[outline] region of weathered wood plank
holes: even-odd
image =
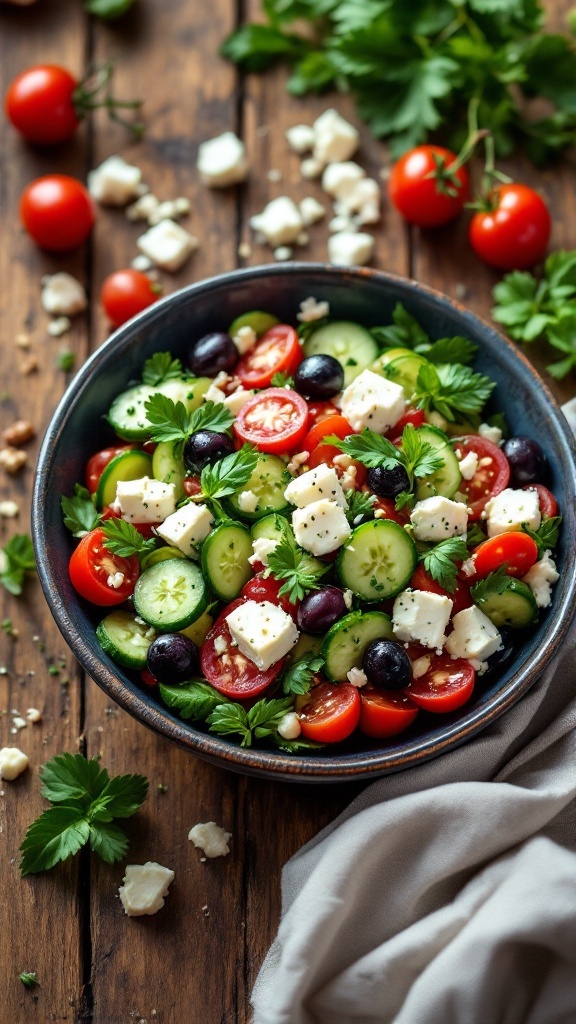
[[[19,745],[30,757],[30,769],[16,781],[0,783],[0,893],[4,940],[0,945],[1,1016],[14,1022],[73,1022],[79,1005],[82,985],[81,908],[78,863],[72,863],[45,875],[20,879],[18,848],[27,826],[46,806],[39,793],[38,768],[48,757],[63,750],[75,750],[80,729],[81,703],[80,676],[50,615],[37,581],[31,581],[21,599],[0,592],[0,619],[10,620],[19,634],[16,640],[0,632],[0,746]],[[28,446],[28,465],[17,478],[0,473],[0,500],[15,500],[21,508],[17,519],[0,520],[0,545],[17,532],[29,532],[29,510],[34,464],[42,435],[66,381],[54,363],[63,342],[82,359],[86,351],[86,324],[79,317],[67,338],[57,342],[46,334],[47,318],[40,307],[40,277],[61,268],[83,277],[85,254],[81,251],[62,258],[40,252],[25,234],[18,223],[18,203],[24,184],[54,169],[83,178],[85,173],[85,128],[72,143],[51,150],[28,147],[2,117],[0,124],[2,171],[0,177],[0,220],[2,224],[0,318],[0,392],[0,432],[20,417],[29,420],[37,430],[36,440]],[[87,27],[80,6],[56,0],[49,7],[16,10],[0,5],[0,59],[2,94],[13,76],[35,62],[62,63],[77,73],[81,70]],[[11,731],[13,709],[25,714],[28,707],[38,707],[43,720],[15,734]],[[30,993],[17,978],[20,971],[36,971],[42,986]],[[20,369],[27,358],[37,359],[38,371],[26,377]],[[17,334],[29,336],[30,349],[15,347]]]

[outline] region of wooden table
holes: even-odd
[[[297,787],[248,779],[210,767],[155,736],[114,706],[71,658],[53,622],[37,582],[32,581],[21,600],[2,593],[0,619],[10,619],[19,634],[16,640],[0,632],[0,745],[18,744],[30,755],[31,769],[14,783],[3,783],[0,798],[0,1004],[2,1021],[179,1024],[184,1021],[218,1024],[247,1021],[249,992],[279,919],[281,865],[337,814],[358,791],[352,786]],[[41,174],[56,170],[81,178],[110,154],[119,153],[142,168],[145,180],[161,199],[187,195],[193,204],[189,227],[201,240],[201,248],[179,274],[162,276],[167,291],[218,272],[271,260],[269,251],[254,245],[247,219],[277,194],[324,198],[318,183],[301,181],[298,158],[288,150],[283,130],[297,122],[309,122],[331,103],[354,119],[346,97],[298,101],[285,94],[283,72],[244,78],[216,55],[219,44],[237,22],[236,0],[139,0],[132,12],[116,25],[88,22],[78,0],[39,0],[36,7],[20,9],[0,5],[0,81],[2,93],[15,73],[36,62],[61,63],[79,74],[88,61],[115,60],[117,94],[145,98],[146,137],[138,144],[99,114],[81,128],[74,141],[52,150],[28,148],[4,120],[0,121],[0,317],[0,430],[21,417],[32,420],[38,432],[26,467],[18,477],[0,476],[0,499],[15,499],[21,508],[18,519],[0,521],[0,542],[27,527],[36,446],[69,379],[55,364],[62,342],[47,336],[47,319],[40,306],[40,276],[63,268],[79,276],[93,297],[89,315],[78,317],[64,343],[75,352],[77,367],[109,333],[96,297],[105,274],[130,264],[140,226],[129,224],[121,211],[101,209],[88,247],[60,258],[39,251],[20,228],[17,210],[23,185]],[[112,772],[142,771],[150,780],[150,794],[143,808],[128,824],[131,863],[153,859],[174,869],[176,876],[165,907],[155,918],[125,918],[117,895],[124,869],[85,855],[46,874],[20,879],[17,851],[27,825],[44,808],[36,770],[48,757],[65,750],[97,755]],[[425,282],[463,300],[475,311],[488,316],[494,275],[477,263],[465,242],[466,218],[444,230],[423,234],[406,227],[387,205],[377,229],[375,266]],[[253,168],[249,183],[241,189],[215,193],[200,185],[195,167],[198,143],[230,128],[244,137]],[[554,246],[574,247],[573,170],[567,163],[541,173],[518,162],[511,169],[543,190],[555,214]],[[186,836],[193,823],[214,819],[234,834],[230,857],[203,863]],[[375,177],[387,161],[386,149],[363,130],[360,163]],[[16,737],[11,734],[11,710],[38,707],[44,717]],[[325,260],[327,223],[312,228],[304,258]],[[30,993],[17,978],[21,971],[37,971],[41,986]],[[563,400],[573,394],[573,381],[559,386],[548,381]],[[25,376],[21,366],[31,354],[38,362],[38,371]],[[29,334],[31,349],[18,349],[14,340],[18,334]],[[571,5],[551,2],[554,23],[561,27],[560,9]],[[240,242],[253,244],[248,260],[237,255]],[[529,353],[541,367],[550,359],[533,347]],[[258,0],[246,0],[246,17],[257,15]],[[279,182],[266,176],[270,169],[282,172]]]

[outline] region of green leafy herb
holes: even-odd
[[[468,548],[466,542],[460,538],[447,538],[436,545],[430,550],[421,554],[418,559],[423,562],[425,570],[439,583],[441,587],[451,593],[455,592],[457,576],[460,564],[468,557]]]
[[[64,516],[64,525],[72,532],[73,536],[79,538],[84,536],[100,524],[100,516],[95,507],[88,489],[79,484],[75,484],[73,497],[61,496],[61,506]]]
[[[486,540],[486,536],[477,522],[474,522],[469,525],[466,537],[466,544],[469,549],[475,547]]]
[[[543,519],[540,526],[535,532],[524,524],[522,528],[536,543],[538,547],[538,556],[541,557],[546,550],[553,551],[558,542],[559,530],[562,520],[562,515]]]
[[[181,361],[172,357],[171,353],[167,352],[159,352],[154,354],[151,358],[145,361],[142,376],[143,383],[155,387],[159,386],[169,380],[180,378],[184,373]]]
[[[397,347],[415,349],[419,346],[429,346],[430,342],[429,336],[419,323],[405,308],[401,303],[397,303],[392,314],[393,324],[386,326],[373,327],[370,332],[375,339],[382,348]]]
[[[189,414],[182,402],[174,403],[171,399],[161,394],[157,394],[150,397],[145,404],[146,413],[151,424],[150,435],[155,442],[174,441],[174,457],[180,459],[184,444],[190,435],[201,430],[210,430],[223,433],[233,424],[234,417],[225,405],[209,400],[193,412]]]
[[[278,726],[286,713],[292,709],[292,697],[278,699],[263,699],[259,701],[248,711],[238,703],[228,703],[217,706],[207,719],[210,731],[222,735],[239,735],[241,739],[241,746],[251,746],[254,738],[259,739],[275,734]]]
[[[474,371],[468,367],[457,364],[445,364],[436,366],[428,365],[421,366],[418,375],[414,399],[418,407],[428,412],[434,409],[451,422],[457,421],[457,413],[469,416],[480,412],[496,385],[487,377]]]
[[[40,769],[42,783],[41,794],[54,805],[39,816],[28,828],[20,849],[22,855],[20,870],[22,875],[47,870],[79,851],[86,843],[108,863],[120,860],[125,854],[128,847],[128,838],[122,830],[111,824],[114,818],[125,818],[133,815],[144,801],[148,787],[148,781],[142,775],[124,775],[110,778],[106,769],[101,767],[97,759],[88,760],[80,754],[64,753],[53,758]]]
[[[60,370],[66,373],[70,372],[74,369],[75,361],[75,354],[70,350],[66,349],[62,349],[58,352],[57,359],[57,365]]]
[[[271,379],[271,386],[276,387],[294,388],[294,378],[281,372],[276,372]]]
[[[322,577],[330,569],[330,565],[321,562],[298,547],[292,537],[288,536],[282,539],[268,556],[268,566],[265,572],[265,576],[271,575],[276,579],[285,581],[279,591],[279,596],[286,594],[291,603],[295,603],[301,600],[310,591],[318,588]]]
[[[36,571],[36,565],[33,547],[31,539],[28,534],[16,534],[0,551],[0,584],[10,593],[17,596],[22,593],[23,585],[27,575]]]
[[[120,518],[112,518],[101,523],[102,531],[105,537],[104,544],[112,553],[122,557],[127,558],[135,554],[141,555],[155,549],[157,545],[155,538],[145,539],[134,525]]]
[[[325,658],[321,655],[314,651],[308,651],[297,661],[291,664],[282,676],[282,686],[284,694],[303,694],[307,693],[315,676],[322,668],[325,662]]]
[[[507,564],[505,563],[496,570],[490,573],[471,588],[470,593],[475,604],[479,604],[489,596],[502,594],[508,589],[510,577],[506,574]]]
[[[314,0],[262,0],[265,23],[243,25],[226,40],[221,53],[248,71],[262,72],[280,60],[293,68],[287,90],[299,96],[337,86],[353,95],[359,115],[368,122],[375,136],[389,139],[394,157],[427,138],[442,127],[451,148],[460,149],[468,104],[478,104],[478,127],[492,132],[498,156],[507,156],[520,146],[539,164],[573,143],[576,135],[576,66],[574,41],[568,36],[543,32],[545,6],[537,0],[420,0]],[[552,109],[543,116],[526,100],[546,100]]]
[[[177,708],[182,718],[205,721],[212,712],[220,705],[228,703],[228,699],[209,684],[202,680],[194,680],[181,686],[168,686],[163,684],[159,685],[160,694],[167,706]]]
[[[302,737],[292,740],[286,740],[277,733],[272,736],[273,741],[278,749],[286,753],[298,754],[301,753],[305,754],[307,753],[314,754],[326,749],[326,744],[324,744],[309,740]]]
[[[218,499],[231,494],[246,483],[256,468],[258,460],[258,450],[253,446],[245,443],[240,450],[224,457],[211,466],[207,466],[202,470],[200,482],[202,491],[202,497],[208,499]]]
[[[421,354],[425,355],[426,359],[435,364],[456,363],[463,365],[468,365],[472,363],[477,351],[477,346],[468,339],[458,336],[442,338],[435,342],[427,349],[421,348],[418,350]]]
[[[38,976],[36,972],[23,972],[19,974],[19,980],[23,983],[26,988],[32,989],[40,984],[39,981]]]
[[[348,508],[345,513],[348,520],[353,525],[362,518],[373,515],[374,505],[376,499],[375,495],[369,493],[356,490],[352,488],[346,491],[345,496],[348,504]]]

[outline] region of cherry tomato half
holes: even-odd
[[[66,252],[75,248],[85,242],[92,228],[95,218],[94,204],[87,190],[82,183],[66,175],[54,174],[38,178],[26,187],[20,200],[20,216],[24,227],[37,244],[48,251],[59,252]]]
[[[472,521],[479,520],[487,502],[507,487],[510,476],[510,469],[507,459],[499,447],[488,440],[478,435],[467,435],[458,439],[455,445],[456,453],[462,453],[462,457],[473,451],[478,457],[478,466],[473,478],[469,480],[462,479],[459,490],[466,495],[468,505],[472,511],[468,518]]]
[[[505,271],[529,268],[543,260],[551,232],[551,217],[545,202],[535,190],[523,184],[512,183],[499,186],[493,191],[491,209],[478,211],[472,218],[469,229],[469,241],[476,255],[489,266]]]
[[[423,410],[408,408],[395,425],[385,435],[386,438],[396,443],[396,440],[401,438],[404,427],[409,424],[415,427],[422,426],[425,422],[425,414]]]
[[[200,651],[200,662],[203,675],[218,691],[233,699],[247,699],[259,694],[268,687],[282,669],[285,659],[281,659],[265,671],[261,670],[235,647],[231,646],[232,638],[225,618],[240,605],[245,602],[241,599],[236,599],[223,610],[208,633]],[[228,650],[222,655],[216,654],[215,641],[218,637],[224,637],[228,644]]]
[[[104,534],[100,528],[96,528],[81,539],[70,560],[69,573],[73,586],[82,597],[98,606],[110,606],[122,603],[132,594],[139,575],[139,561],[136,555],[125,558],[112,553],[104,544]],[[118,573],[122,574],[123,580],[117,588],[109,586],[108,579]]]
[[[246,389],[267,388],[276,372],[282,372],[289,375],[293,373],[303,358],[302,349],[295,329],[289,325],[278,324],[265,332],[258,340],[254,348],[240,359],[236,368],[236,374]]]
[[[360,691],[361,705],[359,728],[365,735],[375,738],[382,738],[396,735],[408,728],[416,718],[419,709],[409,697],[401,691],[380,690],[366,686]]]
[[[549,489],[540,484],[529,484],[522,488],[528,490],[533,489],[537,491],[541,515],[546,518],[552,518],[558,515],[559,511],[558,503],[555,497]]]
[[[105,468],[112,459],[123,452],[134,448],[134,445],[121,445],[123,446],[112,447],[102,450],[94,454],[88,461],[86,468],[86,485],[90,493],[95,493],[98,487],[101,475]]]
[[[70,139],[74,134],[80,121],[73,102],[74,92],[79,82],[65,68],[55,65],[38,65],[27,69],[19,74],[10,84],[5,99],[5,109],[8,119],[28,142],[44,145],[56,144]]]
[[[506,573],[511,576],[522,578],[538,559],[538,546],[532,538],[523,532],[508,532],[488,539],[475,548],[472,554],[475,564],[477,578],[483,578],[506,563]]]
[[[326,743],[337,743],[347,738],[354,730],[359,722],[361,706],[360,696],[357,688],[348,683],[333,684],[321,683],[309,690],[308,699],[299,712],[300,723],[303,736],[314,741]]]
[[[184,491],[187,496],[194,496],[201,493],[202,489],[199,476],[192,475],[183,479],[183,487]]]
[[[402,509],[396,511],[394,499],[387,498],[378,496],[373,504],[374,511],[380,511],[384,512],[384,517],[378,517],[389,519],[403,526],[410,522],[410,509],[406,506]],[[364,490],[369,491],[368,486]]]
[[[267,601],[279,606],[295,619],[300,602],[291,603],[286,594],[279,596],[279,591],[282,586],[284,581],[278,580],[271,576],[265,578],[260,572],[246,583],[241,591],[240,597],[246,600],[253,600],[258,602]]]
[[[443,147],[432,145],[423,145],[410,150],[399,159],[392,169],[388,185],[389,196],[392,203],[407,221],[424,228],[440,226],[449,222],[459,215],[469,195],[469,178],[464,166],[451,173],[450,169],[457,159],[456,154]]]
[[[261,452],[281,453],[296,449],[300,444],[306,430],[308,418],[308,410],[306,400],[294,391],[283,388],[271,388],[254,395],[248,399],[239,411],[234,426],[235,433],[241,442],[248,442],[257,446]]]
[[[308,426],[311,428],[318,423],[330,416],[338,415],[338,410],[334,404],[328,401],[308,402],[309,417]]]
[[[476,673],[469,661],[464,659],[452,659],[446,654],[437,655],[427,652],[430,657],[430,666],[424,675],[412,680],[404,692],[422,709],[435,713],[443,713],[452,711],[463,705],[470,697],[473,691]]]
[[[343,416],[337,414],[326,417],[314,425],[306,434],[303,440],[302,450],[312,453],[324,438],[332,434],[336,435],[339,439],[343,439],[353,433],[353,430],[349,423]]]
[[[422,564],[417,567],[410,581],[409,588],[448,597],[453,602],[452,615],[466,608],[472,606],[473,602],[470,596],[470,585],[474,581],[474,577],[470,578],[470,583],[463,578],[457,578],[455,591],[451,592],[441,587],[439,583],[431,577]]]
[[[160,292],[158,286],[152,282],[145,273],[131,269],[125,269],[110,274],[104,281],[101,291],[101,302],[107,317],[116,328],[158,300]]]

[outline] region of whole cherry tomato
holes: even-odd
[[[499,270],[507,271],[526,269],[541,261],[545,254],[551,231],[551,217],[545,202],[535,190],[523,184],[513,183],[497,187],[491,195],[489,209],[477,211],[472,219],[469,229],[469,239],[474,252],[483,262]]]
[[[65,175],[55,174],[38,178],[26,187],[20,200],[20,216],[24,227],[37,244],[48,251],[59,252],[66,252],[75,248],[85,242],[92,228],[95,218],[94,204],[87,190],[80,181]]]
[[[392,203],[407,221],[423,228],[442,226],[459,215],[469,195],[469,178],[464,166],[451,170],[457,159],[456,154],[446,148],[434,145],[421,145],[409,151],[400,158],[392,169],[388,185],[389,196]]]
[[[74,134],[80,121],[74,102],[74,93],[78,85],[77,79],[64,68],[56,65],[39,65],[27,69],[18,75],[10,84],[5,99],[5,110],[9,120],[28,142],[44,145],[56,144],[70,139]]]
[[[118,327],[159,299],[160,292],[158,286],[152,282],[145,273],[132,269],[125,269],[110,274],[104,281],[101,291],[101,303],[108,318],[114,326]]]

